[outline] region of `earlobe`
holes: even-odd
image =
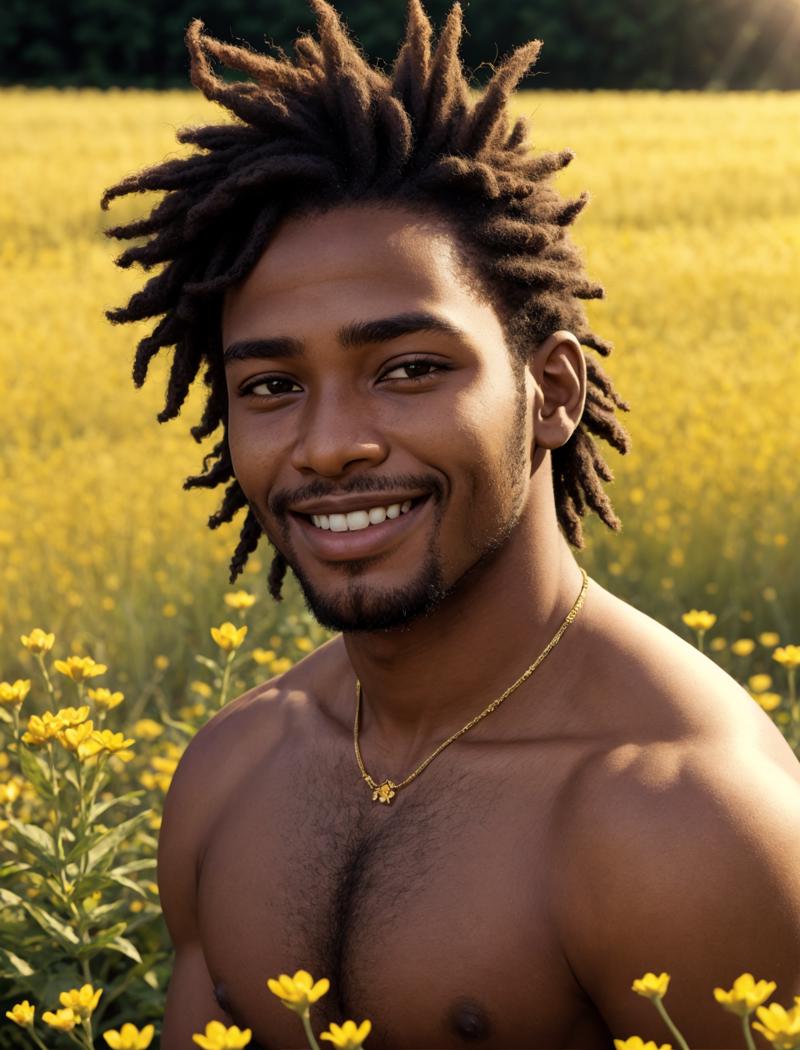
[[[532,367],[539,389],[534,408],[534,445],[552,449],[561,447],[569,440],[580,422],[585,407],[587,380],[586,363],[582,348],[573,333],[563,330],[552,334],[540,345],[535,353]]]

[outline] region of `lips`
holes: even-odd
[[[315,556],[323,560],[342,561],[375,556],[403,539],[420,521],[428,512],[427,508],[432,501],[429,496],[411,506],[409,511],[396,518],[355,531],[334,532],[317,528],[306,515],[290,513],[289,517],[297,526],[303,541]]]

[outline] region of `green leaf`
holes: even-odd
[[[132,835],[133,831],[149,818],[151,810],[144,810],[113,828],[86,836],[83,841],[78,842],[68,857],[69,862],[74,860],[87,853],[89,870],[93,869],[101,859],[113,851],[127,838]]]
[[[114,950],[126,956],[136,962],[142,963],[142,959],[138,950],[134,944],[126,938],[121,936],[116,938],[106,946],[108,948]]]
[[[97,802],[89,809],[88,820],[90,824],[95,822],[100,815],[118,804],[130,804],[147,793],[142,789],[131,791],[111,799]]]
[[[119,875],[127,875],[137,871],[150,870],[157,868],[157,862],[156,858],[144,858],[116,867],[107,873],[109,877],[115,877]]]
[[[8,824],[16,833],[17,838],[22,840],[25,846],[36,856],[39,861],[48,871],[53,872],[58,870],[58,864],[55,843],[51,835],[39,826],[25,823],[13,817],[8,817]]]
[[[75,953],[79,958],[90,957],[96,954],[127,929],[127,922],[121,921],[104,930],[100,930],[91,934],[91,938],[89,942],[81,946]]]
[[[34,972],[33,968],[24,960],[8,949],[0,948],[0,956],[5,959],[10,966],[18,975],[27,977],[32,975]]]
[[[71,927],[39,906],[21,898],[17,898],[18,902],[39,925],[48,933],[55,938],[66,952],[72,953],[75,946],[79,944],[79,939]]]
[[[207,657],[200,655],[195,655],[195,660],[216,674],[222,671],[222,669],[218,663]]]
[[[23,745],[19,751],[20,767],[24,776],[34,787],[39,795],[48,800],[53,798],[53,793],[48,763],[40,756],[36,754],[30,749]]]

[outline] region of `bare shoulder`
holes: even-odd
[[[559,876],[553,892],[563,946],[576,976],[619,1038],[653,1029],[653,1007],[631,991],[631,981],[649,971],[675,974],[668,1007],[690,1045],[730,1046],[730,1020],[712,998],[712,986],[728,987],[739,974],[750,971],[777,981],[783,998],[800,993],[800,784],[800,763],[771,719],[728,674],[677,636],[624,603],[605,599],[604,648],[615,653],[620,665],[603,672],[603,696],[613,731],[602,737],[565,790],[558,815],[557,857]],[[629,641],[614,641],[621,630]]]

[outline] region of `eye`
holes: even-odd
[[[407,374],[396,378],[402,381],[406,380],[418,381],[423,380],[436,373],[446,371],[447,367],[431,359],[419,358],[414,358],[396,365],[390,370],[381,376],[381,380],[387,379],[395,372],[406,370]]]
[[[268,399],[271,397],[277,397],[292,392],[285,388],[280,388],[282,384],[290,386],[299,386],[294,381],[285,377],[277,376],[262,377],[246,386],[240,391],[240,396],[253,396],[264,399]],[[262,386],[267,387],[269,393],[265,395],[256,393],[257,388]]]

